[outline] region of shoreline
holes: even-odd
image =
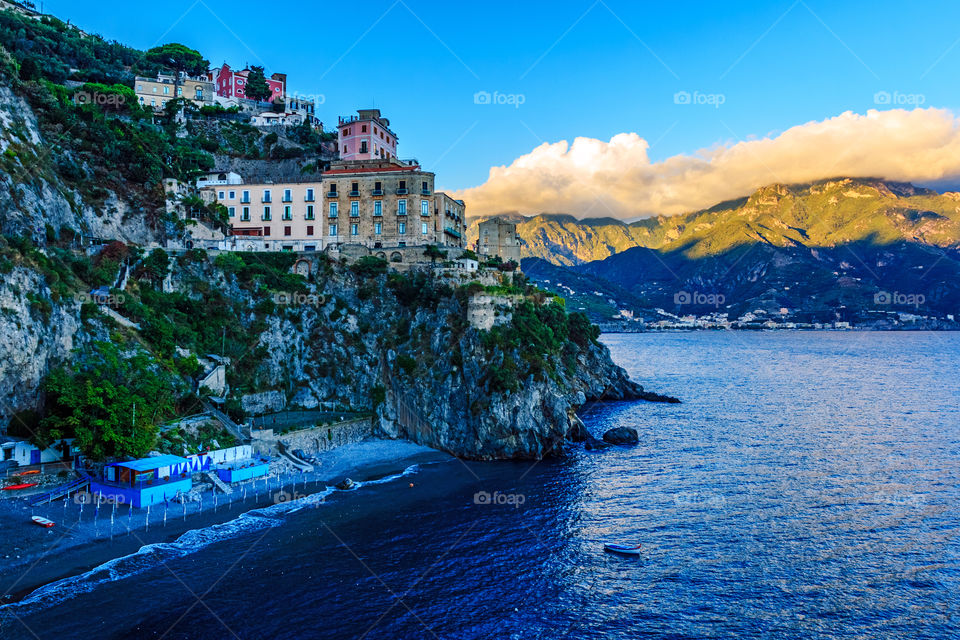
[[[114,511],[111,505],[103,505],[100,509],[71,500],[33,508],[28,506],[29,497],[0,500],[0,549],[4,550],[0,572],[0,607],[18,602],[41,587],[85,573],[112,560],[136,553],[146,545],[174,542],[187,532],[229,522],[253,510],[300,499],[334,489],[334,484],[346,477],[364,483],[401,473],[412,465],[449,460],[450,455],[402,440],[369,439],[358,443],[348,444],[318,455],[319,463],[313,472],[272,472],[268,479],[235,484],[233,494],[202,494],[202,502],[156,506],[147,519],[147,510],[121,507]],[[57,523],[53,529],[43,529],[29,521],[32,514],[44,515]]]

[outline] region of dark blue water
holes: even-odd
[[[294,512],[248,516],[234,531],[202,534],[179,550],[164,548],[118,563],[65,588],[53,587],[9,610],[19,617],[5,622],[5,635],[35,637],[248,638],[815,638],[960,638],[960,334],[853,333],[696,333],[605,336],[615,359],[649,388],[681,396],[684,405],[626,403],[588,406],[585,421],[595,433],[623,424],[639,429],[641,445],[593,453],[577,450],[567,459],[536,464],[448,462],[424,467],[404,478],[329,496],[324,504]],[[600,550],[604,540],[641,541],[646,551],[641,558],[616,557]],[[476,504],[476,493],[486,491],[497,504]]]

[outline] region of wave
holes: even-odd
[[[284,524],[284,516],[308,507],[324,504],[326,497],[337,490],[331,486],[320,491],[305,495],[278,492],[275,497],[279,502],[268,506],[250,510],[229,521],[187,531],[174,541],[144,545],[137,552],[111,560],[84,573],[57,581],[38,588],[20,601],[0,607],[0,619],[10,614],[20,617],[91,591],[102,584],[134,576],[170,560],[194,553],[214,543]],[[375,480],[357,483],[350,491],[369,485],[383,484],[419,472],[420,464],[415,464],[406,468],[403,472]],[[276,497],[281,494],[288,497]]]

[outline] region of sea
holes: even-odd
[[[590,403],[581,414],[594,435],[622,425],[639,431],[640,444],[592,452],[573,445],[567,457],[536,462],[444,462],[415,466],[348,491],[329,491],[250,513],[44,587],[4,610],[2,637],[55,638],[577,639],[703,638],[960,638],[960,334],[844,332],[696,332],[603,335],[614,359],[649,390],[678,396],[682,404],[634,402]],[[604,542],[643,545],[639,557],[605,553]]]

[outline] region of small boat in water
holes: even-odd
[[[629,546],[611,543],[604,543],[604,550],[608,552],[629,555],[640,555],[642,545]]]
[[[50,528],[56,524],[52,521],[43,517],[34,515],[31,519],[34,523],[40,526],[46,528]]]
[[[38,470],[26,470],[28,471],[23,471],[18,474],[22,476],[29,475],[39,474],[41,472]]]
[[[2,487],[2,490],[17,490],[24,489],[32,487],[37,486],[38,483],[25,483],[10,485]]]
[[[360,486],[350,478],[346,478],[341,482],[336,484],[335,487],[340,490],[344,490],[345,491],[354,489]]]

